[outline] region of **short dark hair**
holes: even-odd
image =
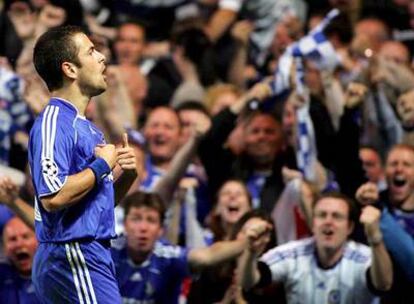
[[[62,26],[60,27],[52,28],[39,37],[34,48],[33,61],[37,72],[45,82],[49,90],[52,91],[61,88],[63,85],[63,75],[61,67],[63,62],[70,62],[80,67],[81,65],[78,57],[79,49],[72,37],[79,33],[85,33],[79,26]]]
[[[181,103],[174,107],[176,112],[178,113],[181,111],[187,110],[191,110],[201,112],[207,116],[210,117],[210,113],[208,111],[206,107],[203,103],[197,101],[191,100],[187,100],[182,102]]]
[[[274,112],[269,112],[258,109],[247,113],[244,117],[243,123],[244,127],[245,128],[251,124],[254,119],[258,116],[265,116],[269,117],[273,120],[274,120],[276,124],[280,127],[281,127],[281,121]]]
[[[133,208],[140,208],[144,207],[156,210],[159,215],[161,226],[164,221],[165,213],[165,207],[163,202],[161,198],[158,194],[154,193],[145,192],[137,191],[130,194],[122,201],[122,205],[124,208],[124,218],[126,219],[132,207]]]
[[[313,211],[314,210],[318,202],[326,198],[332,198],[339,199],[345,202],[348,207],[348,220],[353,223],[357,223],[358,221],[358,213],[357,206],[354,200],[347,196],[337,191],[327,191],[329,192],[324,192],[324,193],[317,196],[313,202],[312,207]]]

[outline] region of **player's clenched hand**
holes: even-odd
[[[95,157],[99,157],[105,160],[108,165],[112,170],[116,164],[117,160],[117,152],[114,145],[110,144],[105,144],[107,145],[97,145],[95,148]]]
[[[127,133],[123,133],[123,147],[119,148],[116,149],[117,155],[117,161],[118,165],[122,168],[124,172],[127,172],[136,175],[138,174],[138,170],[137,159],[135,152],[133,148],[129,146],[128,141],[128,137]]]

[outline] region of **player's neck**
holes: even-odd
[[[85,116],[86,108],[90,100],[90,97],[84,95],[77,90],[73,90],[68,88],[63,87],[63,88],[51,92],[52,97],[55,97],[63,99],[68,101],[76,107],[80,115]]]

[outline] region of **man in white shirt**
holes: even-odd
[[[347,240],[354,227],[352,201],[340,194],[330,193],[316,199],[313,208],[313,237],[307,239],[291,242],[273,249],[264,254],[260,261],[256,260],[263,244],[259,243],[244,252],[239,262],[239,278],[244,288],[249,289],[255,286],[263,286],[273,282],[279,282],[284,283],[288,303],[370,303],[374,300],[376,291],[384,291],[389,289],[392,283],[392,266],[389,255],[385,248],[379,226],[380,211],[373,207],[363,209],[359,220],[364,226],[370,247]]]

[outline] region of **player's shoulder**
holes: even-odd
[[[73,127],[76,116],[73,112],[69,111],[64,107],[57,104],[52,103],[48,103],[43,110],[38,116],[35,120],[31,131],[32,135],[37,134],[39,135],[45,132],[54,134],[58,129],[62,133],[66,135],[71,135],[71,130],[75,129]]]

